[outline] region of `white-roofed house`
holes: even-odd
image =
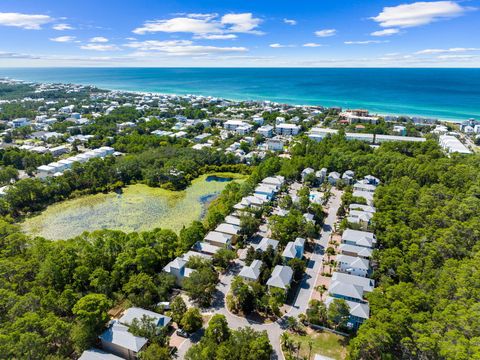
[[[240,230],[240,226],[227,223],[222,223],[216,227],[215,232],[219,232],[225,234],[233,236],[237,236]]]
[[[218,247],[229,248],[231,245],[233,236],[231,235],[216,231],[211,231],[205,236],[204,241],[210,244]]]
[[[258,250],[263,252],[267,250],[270,245],[272,247],[275,252],[279,244],[279,241],[272,239],[264,237],[263,237],[260,242],[256,245],[254,245],[255,250]]]
[[[81,355],[78,360],[124,360],[121,357],[105,352],[101,350],[92,348],[93,349],[85,350]]]
[[[346,255],[360,257],[366,259],[371,259],[373,250],[370,248],[347,244],[340,244],[339,249],[341,254]]]
[[[262,261],[258,260],[254,260],[250,265],[251,266],[244,266],[240,272],[239,275],[241,278],[247,281],[257,281],[261,273]]]
[[[355,230],[350,229],[346,229],[342,235],[342,243],[347,244],[365,247],[371,248],[375,247],[377,242],[376,238],[374,234],[370,232]]]
[[[345,283],[349,283],[354,285],[358,285],[362,287],[364,292],[372,292],[374,288],[375,284],[375,282],[373,279],[361,277],[340,272],[333,272],[331,280],[332,283],[338,281]]]
[[[340,174],[337,172],[330,172],[327,179],[329,183],[333,186],[337,185],[341,178]]]
[[[170,317],[151,311],[142,308],[136,307],[131,307],[126,310],[123,315],[119,320],[120,323],[129,326],[133,323],[136,318],[140,322],[144,316],[150,318],[152,322],[155,326],[160,328],[168,326],[172,319]]]
[[[182,257],[177,257],[169,263],[163,268],[163,271],[176,277],[176,283],[178,286],[182,286],[184,278],[189,277],[189,276],[193,270],[189,268],[186,267],[188,260]]]
[[[108,352],[128,360],[137,360],[137,355],[144,347],[148,341],[146,338],[134,335],[128,331],[128,327],[115,321],[109,326],[109,328],[102,333],[99,338],[101,342],[102,349]]]
[[[282,258],[283,256],[287,262],[288,261],[294,258],[302,259],[304,252],[305,243],[305,239],[303,238],[297,237],[294,242],[288,242],[282,254]]]
[[[194,251],[202,254],[213,255],[219,251],[222,247],[217,246],[210,244],[212,243],[204,242],[197,242],[193,245],[192,250]]]
[[[239,226],[240,226],[241,221],[240,218],[236,217],[236,216],[229,215],[224,218],[225,223],[234,225]]]
[[[338,264],[338,269],[343,272],[354,275],[365,277],[369,274],[369,260],[358,257],[346,255],[342,255],[338,255],[336,260]]]
[[[274,287],[275,288],[279,288],[284,290],[288,290],[290,286],[293,276],[293,270],[288,266],[276,265],[271,275],[266,284],[270,288]]]
[[[350,312],[349,323],[347,324],[356,330],[365,320],[369,318],[369,303],[360,303],[346,300],[347,305],[349,306]],[[335,298],[330,296],[329,295],[326,299],[325,303],[328,307]]]

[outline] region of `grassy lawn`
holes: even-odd
[[[342,360],[346,358],[347,352],[346,347],[348,343],[348,339],[338,335],[328,332],[323,332],[308,330],[308,333],[305,335],[289,334],[291,339],[296,343],[300,342],[301,345],[299,354],[301,359],[303,357],[307,359],[309,355],[309,341],[312,341],[311,359],[314,359],[315,354],[319,354],[325,356],[333,358],[333,359]]]

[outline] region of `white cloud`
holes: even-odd
[[[24,54],[20,53],[4,52],[0,52],[0,59],[39,59],[39,57],[34,55]]]
[[[169,55],[184,56],[192,56],[190,55],[202,56],[220,53],[241,52],[245,52],[249,50],[244,47],[220,47],[196,45],[191,40],[168,40],[164,41],[150,40],[145,41],[130,42],[123,46],[138,50],[134,55],[145,56],[151,56],[161,52]]]
[[[261,22],[261,19],[253,17],[252,13],[239,13],[237,14],[226,14],[219,19],[217,14],[187,14],[182,16],[164,20],[155,20],[145,22],[142,27],[137,28],[132,31],[135,33],[141,35],[149,33],[163,32],[168,33],[191,33],[198,37],[205,37],[213,35],[217,35],[219,39],[226,39],[226,35],[234,33],[243,33],[262,34],[257,28]],[[233,38],[231,35],[229,39]],[[210,39],[214,39],[212,36]]]
[[[74,36],[59,36],[61,37],[50,38],[51,41],[63,43],[72,42],[77,38]]]
[[[63,23],[61,24],[57,24],[53,26],[52,25],[52,29],[59,31],[71,30],[75,30],[74,29],[71,25]]]
[[[451,48],[447,49],[427,49],[416,52],[415,54],[419,55],[428,54],[426,55],[431,54],[452,53],[465,52],[476,51],[480,51],[480,48]]]
[[[148,21],[141,27],[133,30],[134,33],[142,35],[148,33],[162,32],[171,33],[181,32],[199,34],[217,34],[222,32],[221,24],[217,23],[213,23],[203,19],[197,19],[185,17],[179,17],[166,20],[162,20]]]
[[[390,29],[386,29],[373,32],[369,35],[378,37],[389,36],[394,35],[399,33],[400,31],[399,29],[391,28]]]
[[[316,47],[320,47],[323,45],[316,43],[312,43],[312,42],[310,43],[306,43],[301,46],[306,47],[308,47],[312,48]]]
[[[109,44],[90,43],[85,45],[80,46],[80,48],[85,50],[100,51],[116,51],[121,49],[118,46]]]
[[[283,48],[287,46],[285,45],[284,45],[277,43],[273,43],[269,45],[269,47],[274,48]]]
[[[455,54],[451,54],[449,55],[443,55],[436,57],[439,59],[449,59],[449,60],[453,59],[462,60],[475,58],[478,56],[472,55],[463,55]]]
[[[40,30],[42,25],[52,22],[53,20],[50,16],[44,15],[29,14],[15,13],[8,13],[0,12],[0,25],[7,26],[17,27],[25,29],[34,30]]]
[[[315,31],[315,35],[318,37],[330,37],[336,35],[337,31],[336,29],[325,29],[321,30]]]
[[[417,2],[409,4],[403,4],[392,7],[384,7],[381,13],[371,19],[377,22],[383,27],[401,27],[405,28],[410,27],[414,27],[428,24],[438,20],[450,18],[461,15],[468,9],[453,1],[434,1],[432,2]]]
[[[283,21],[286,24],[290,25],[294,26],[292,25],[297,25],[297,21],[292,19],[288,19],[284,18]]]
[[[223,40],[236,39],[237,37],[237,35],[233,34],[205,34],[201,35],[195,35],[194,38],[197,39],[216,40]]]
[[[224,15],[221,19],[221,23],[225,25],[231,26],[226,31],[237,33],[250,33],[261,34],[261,32],[255,30],[260,24],[262,21],[261,19],[253,17],[252,13],[240,13],[236,14],[228,14]]]
[[[89,40],[89,42],[94,43],[104,43],[109,42],[109,39],[105,37],[100,36],[98,37],[94,37]]]
[[[386,40],[382,41],[378,40],[366,40],[364,41],[345,41],[344,44],[349,45],[363,45],[374,44],[387,43],[390,41]]]

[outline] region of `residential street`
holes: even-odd
[[[212,307],[208,309],[204,309],[203,313],[220,314],[225,315],[230,327],[235,329],[247,326],[251,327],[258,331],[266,330],[274,350],[273,359],[283,360],[284,358],[281,351],[280,338],[285,329],[286,324],[285,319],[291,316],[297,317],[300,313],[305,313],[314,288],[317,276],[321,268],[322,257],[329,240],[331,232],[336,221],[336,214],[341,202],[341,192],[332,188],[332,195],[327,205],[328,215],[325,220],[320,239],[316,241],[314,252],[311,256],[306,272],[302,280],[299,291],[291,308],[284,316],[273,323],[265,324],[258,323],[248,319],[234,315],[226,309],[225,298],[229,290],[233,277],[239,272],[243,265],[243,261],[237,259],[234,265],[226,275],[220,277],[220,281],[216,298]],[[199,340],[199,336],[196,333],[193,340],[189,339],[183,342],[178,350],[178,358],[183,360],[186,353],[193,343]]]

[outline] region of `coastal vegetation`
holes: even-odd
[[[434,141],[419,143],[387,143],[374,150],[365,143],[345,140],[340,134],[316,144],[304,138],[291,148],[291,160],[272,156],[253,168],[230,163],[227,156],[207,151],[196,154],[187,150],[169,146],[138,153],[135,157],[108,158],[104,161],[93,161],[75,168],[70,174],[42,182],[35,180],[19,180],[14,192],[3,200],[4,219],[0,221],[0,352],[5,358],[45,358],[49,355],[64,358],[77,354],[91,344],[109,307],[124,303],[155,309],[155,304],[166,299],[174,279],[161,274],[161,269],[230,213],[236,203],[253,189],[256,183],[268,175],[279,174],[290,180],[298,179],[301,171],[308,166],[318,169],[323,167],[341,172],[352,168],[359,178],[370,173],[383,181],[375,195],[376,214],[372,225],[379,243],[375,256],[374,276],[378,286],[368,298],[372,317],[362,325],[349,345],[349,359],[403,358],[448,359],[471,359],[479,356],[478,304],[480,287],[475,279],[479,278],[480,242],[480,156],[445,155]],[[166,229],[126,233],[121,231],[101,230],[83,234],[72,239],[53,242],[23,234],[11,217],[39,210],[54,201],[59,201],[76,194],[94,193],[137,182],[180,190],[199,175],[213,168],[225,170],[225,167],[251,173],[243,183],[229,183],[219,197],[213,201],[203,222],[196,222],[177,233]],[[207,336],[188,353],[187,359],[208,359],[225,358],[258,359],[269,358],[271,349],[267,336],[249,329],[225,332],[219,339],[208,335],[218,333],[207,329]],[[193,282],[190,291],[199,283],[208,290],[215,280],[205,269]],[[207,303],[212,298],[199,296],[197,301]],[[326,319],[333,322],[337,317],[327,312]],[[173,168],[185,172],[180,176],[172,173]],[[219,318],[217,326],[223,328]]]

